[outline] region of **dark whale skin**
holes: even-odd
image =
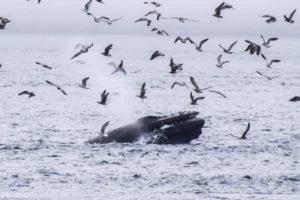
[[[148,116],[138,119],[135,123],[124,126],[113,130],[108,132],[106,136],[98,136],[94,138],[87,141],[87,143],[93,144],[96,143],[100,143],[102,144],[115,142],[118,143],[131,143],[137,141],[141,136],[146,135],[155,138],[157,138],[150,143],[165,144],[177,144],[188,143],[192,140],[198,138],[202,133],[202,128],[205,122],[203,119],[196,118],[199,112],[190,112],[186,113],[181,113],[176,115],[166,116]]]

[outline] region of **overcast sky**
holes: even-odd
[[[295,13],[295,24],[290,24],[283,21],[283,15],[291,13],[296,8],[300,9],[300,0],[231,0],[226,2],[234,6],[235,10],[226,10],[222,12],[224,19],[218,19],[212,16],[214,9],[223,1],[219,0],[157,0],[163,5],[157,9],[151,5],[145,5],[143,0],[103,0],[105,4],[101,4],[95,1],[91,5],[90,11],[97,16],[106,16],[112,18],[124,17],[123,19],[110,26],[103,23],[96,24],[92,18],[81,11],[88,0],[43,0],[39,5],[36,0],[1,0],[0,7],[0,16],[8,18],[13,21],[6,27],[5,33],[41,33],[62,34],[66,33],[79,34],[85,33],[96,34],[149,34],[152,27],[162,28],[171,34],[225,35],[251,35],[264,34],[280,36],[287,35],[300,36],[300,10]],[[165,20],[155,21],[155,16],[149,16],[154,21],[150,28],[143,23],[134,23],[133,21],[154,9],[158,10],[165,17],[175,17],[179,16],[199,20],[199,23],[189,22],[183,24],[171,19]],[[275,16],[279,22],[272,24],[267,24],[260,16],[265,14],[269,14]]]

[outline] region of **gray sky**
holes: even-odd
[[[283,15],[291,13],[296,8],[300,9],[300,0],[229,0],[225,2],[233,5],[236,10],[225,10],[222,14],[225,18],[220,20],[212,16],[214,10],[223,0],[157,0],[163,5],[157,9],[151,5],[145,5],[142,0],[103,0],[106,4],[100,4],[96,1],[92,3],[90,11],[97,16],[107,16],[111,18],[123,17],[123,19],[110,26],[103,23],[96,24],[91,17],[84,14],[81,10],[84,6],[87,0],[44,0],[38,5],[36,0],[1,0],[0,11],[1,16],[11,19],[13,22],[7,25],[6,33],[46,33],[61,34],[65,33],[80,34],[84,33],[97,34],[149,34],[152,27],[162,28],[171,34],[177,34],[188,35],[192,34],[207,35],[251,35],[264,34],[280,36],[285,35],[300,36],[300,10],[295,13],[295,24],[289,24],[283,21]],[[172,17],[181,16],[201,21],[198,23],[188,22],[183,24],[173,20],[167,20],[155,21],[155,16],[150,16],[153,21],[151,28],[147,27],[144,23],[134,23],[133,21],[137,19],[153,9],[160,11],[164,17]],[[275,16],[279,22],[272,24],[267,24],[260,16],[265,14],[269,14]]]

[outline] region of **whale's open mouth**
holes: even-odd
[[[104,143],[117,142],[121,143],[128,142],[134,142],[140,138],[144,136],[150,138],[149,143],[166,144],[170,144],[187,143],[194,139],[198,138],[201,133],[201,129],[204,124],[204,120],[195,117],[200,113],[196,112],[188,112],[169,116],[148,116],[138,119],[136,123],[125,126],[108,132],[106,136],[99,136],[88,141],[88,143]]]

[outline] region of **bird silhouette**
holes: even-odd
[[[207,39],[203,39],[202,42],[201,40],[198,46],[195,44],[196,48],[196,50],[201,51],[199,52],[204,51],[202,49],[202,45],[209,40],[209,38],[205,38]]]
[[[27,91],[23,91],[18,94],[19,95],[28,95],[28,98],[34,97],[36,95],[32,92]]]
[[[151,55],[150,60],[153,60],[158,57],[162,57],[166,55],[164,54],[159,51],[156,51]]]
[[[107,103],[107,100],[109,93],[110,92],[106,92],[106,88],[102,93],[101,96],[101,100],[98,102],[97,103],[104,105],[108,104]]]
[[[293,10],[293,11],[289,16],[288,18],[285,14],[284,16],[284,20],[289,23],[293,24],[294,22],[293,18],[295,13],[297,9]]]
[[[82,84],[79,86],[85,89],[89,89],[85,86],[87,86],[87,82],[89,79],[89,77],[85,77],[87,78],[82,79]]]
[[[282,61],[278,59],[274,59],[269,62],[267,58],[266,58],[264,54],[261,54],[262,58],[266,61],[266,67],[271,68],[271,65],[274,63],[278,63]]]
[[[145,81],[142,85],[141,89],[140,90],[140,94],[136,96],[142,99],[148,98],[145,96],[146,90],[146,85]]]
[[[270,45],[270,42],[278,40],[278,38],[270,38],[266,41],[264,37],[262,36],[264,35],[260,35],[260,37],[261,37],[263,41],[262,45],[267,48],[270,48],[269,43]]]
[[[111,65],[116,69],[110,74],[112,75],[120,71],[121,72],[125,75],[126,75],[126,72],[123,66],[123,61],[122,59],[119,65],[118,65],[113,62],[107,63],[110,65]]]
[[[190,93],[191,105],[196,105],[198,100],[201,100],[205,98],[206,97],[200,97],[194,98],[193,94],[192,93],[191,91]]]
[[[219,44],[219,47],[223,49],[223,53],[224,52],[228,54],[232,54],[232,53],[231,49],[235,46],[238,41],[236,41],[232,43],[227,49],[223,47],[223,46]]]
[[[111,56],[111,54],[109,54],[109,52],[111,49],[113,45],[114,44],[111,44],[107,46],[104,50],[105,51],[101,53],[102,55],[107,56]]]
[[[227,63],[229,63],[229,61],[221,61],[222,57],[222,54],[220,54],[217,59],[217,63],[218,62],[216,66],[219,68],[223,68],[223,65]]]

